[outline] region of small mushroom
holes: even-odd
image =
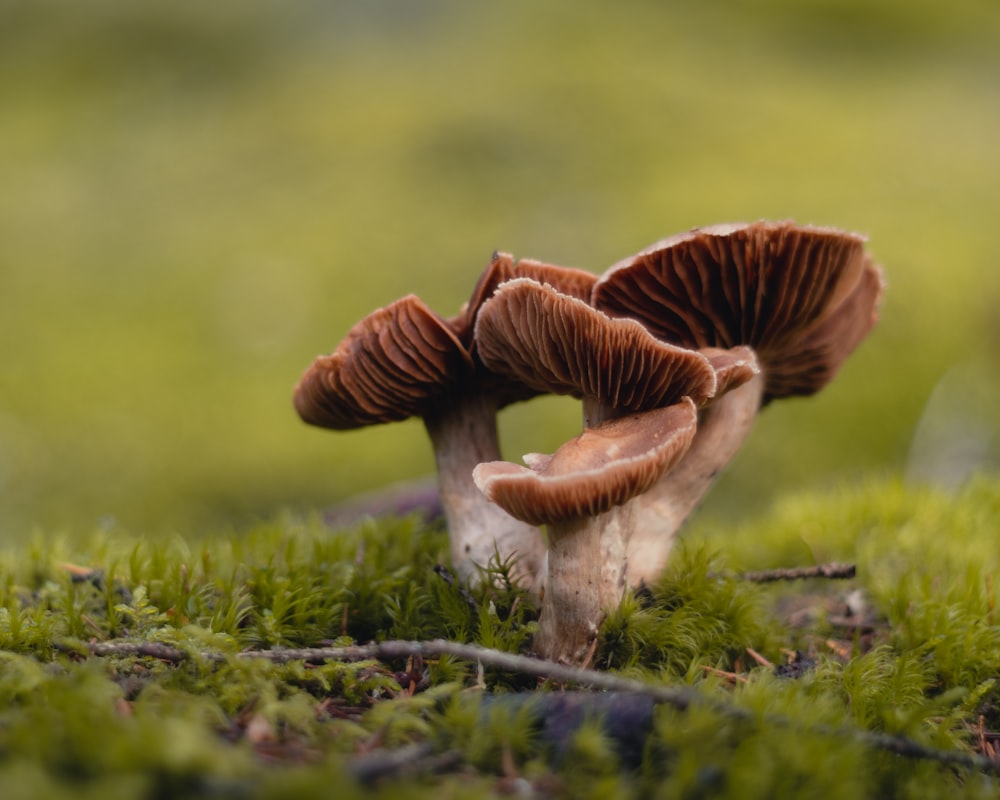
[[[644,491],[680,457],[695,433],[696,407],[717,392],[717,375],[722,375],[728,388],[750,377],[739,358],[714,350],[717,368],[705,354],[659,342],[634,320],[612,319],[579,300],[523,277],[502,284],[479,311],[475,334],[478,353],[486,366],[538,391],[572,395],[583,400],[585,431],[551,456],[525,455],[526,468],[501,461],[477,466],[473,479],[487,496],[517,518],[548,524],[549,552],[541,630],[534,647],[543,656],[577,663],[607,610],[617,604],[628,585],[626,556],[633,530],[630,500]]]
[[[410,295],[372,313],[355,325],[331,355],[317,357],[295,387],[294,404],[302,420],[313,425],[341,430],[417,417],[422,418],[434,449],[442,504],[450,534],[453,564],[464,580],[475,581],[481,568],[498,554],[502,561],[516,556],[515,575],[524,586],[534,590],[546,549],[537,528],[512,518],[482,497],[470,477],[475,464],[500,458],[495,414],[504,405],[536,395],[537,391],[486,371],[474,351],[471,327],[481,304],[499,281],[517,273],[519,268],[507,254],[495,254],[481,278],[473,297],[456,318],[447,321],[428,308],[417,296]],[[596,277],[583,272],[530,261],[524,269],[560,286],[561,279],[579,292],[588,292]]]
[[[558,448],[551,456],[532,454],[525,456],[526,467],[501,461],[479,464],[472,473],[476,484],[489,499],[505,509],[509,514],[530,524],[547,526],[549,545],[544,601],[533,649],[542,657],[574,665],[586,662],[606,612],[617,606],[627,588],[625,571],[627,542],[631,529],[627,501],[645,491],[680,458],[694,437],[697,415],[692,400],[685,398],[673,405],[604,421]]]
[[[657,339],[693,349],[751,347],[761,373],[704,409],[695,442],[675,469],[637,502],[637,527],[644,534],[634,537],[630,564],[635,571],[633,581],[655,578],[665,561],[676,532],[744,440],[760,407],[774,399],[815,393],[834,377],[843,361],[874,327],[883,286],[881,273],[865,253],[863,237],[833,229],[763,221],[750,224],[712,226],[668,238],[611,267],[594,286],[591,303],[609,316],[639,320]]]
[[[525,576],[533,576],[539,570],[542,554],[538,531],[480,502],[470,478],[472,468],[481,461],[496,458],[499,451],[495,421],[499,400],[476,379],[473,359],[447,322],[428,308],[417,296],[410,295],[374,312],[356,324],[331,355],[318,357],[301,378],[294,392],[294,405],[304,422],[326,428],[343,430],[421,416],[434,448],[442,505],[450,531],[453,564],[464,579],[474,579],[476,563],[485,565],[493,554],[493,540],[508,553],[518,552]]]

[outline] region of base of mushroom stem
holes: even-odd
[[[545,541],[540,529],[517,520],[479,494],[478,497],[466,498],[445,505],[451,547],[452,563],[461,579],[471,585],[479,585],[490,568],[502,565],[508,565],[508,577],[513,584],[537,597],[540,593],[546,561]],[[502,589],[504,581],[498,576],[497,586]]]
[[[601,625],[608,613],[619,605],[625,590],[627,532],[631,530],[631,509],[627,506],[620,506],[596,516],[550,525],[549,530],[550,541],[544,594],[538,632],[531,648],[540,657],[566,664],[583,665],[592,656]]]
[[[540,658],[562,664],[581,667],[587,666],[591,660],[596,649],[600,626],[603,621],[603,614],[601,619],[568,637],[566,631],[560,636],[555,636],[553,631],[546,632],[540,630],[532,644],[532,653]]]
[[[492,542],[494,548],[488,553],[470,554],[462,555],[453,551],[453,567],[462,581],[473,586],[478,585],[488,573],[499,565],[507,565],[506,576],[511,584],[528,592],[537,599],[542,595],[545,575],[544,566],[545,562],[544,553],[540,553],[534,543],[520,541],[522,537],[518,536],[519,541],[511,542],[510,539]],[[497,575],[495,582],[496,587],[501,589],[506,588],[505,581],[501,575]],[[535,535],[540,538],[540,532],[534,528]],[[523,554],[519,542],[528,552]],[[461,549],[461,541],[457,549]]]

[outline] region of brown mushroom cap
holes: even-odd
[[[593,398],[616,409],[635,411],[670,405],[686,396],[701,404],[716,391],[716,374],[705,355],[656,340],[640,323],[630,319],[612,319],[583,302],[530,279],[522,278],[504,282],[481,308],[476,322],[476,340],[479,357],[490,370],[509,376],[538,391]]]
[[[697,412],[693,402],[686,398],[677,404],[610,420],[588,429],[562,446],[550,456],[534,454],[525,457],[526,467],[502,461],[479,464],[472,473],[475,483],[486,496],[512,516],[530,524],[537,525],[601,514],[645,491],[679,460],[693,440],[697,424]]]
[[[476,316],[483,303],[491,297],[499,285],[516,278],[529,278],[543,284],[548,284],[563,294],[588,301],[598,276],[580,269],[554,265],[531,259],[521,259],[516,261],[510,253],[495,252],[489,264],[480,277],[469,300],[458,315],[448,321],[456,333],[471,350],[473,349],[472,335]]]
[[[422,416],[425,411],[469,379],[477,382],[481,391],[494,396],[499,407],[535,396],[539,390],[488,373],[476,359],[473,332],[474,317],[499,284],[516,275],[530,276],[577,297],[588,297],[598,277],[585,271],[526,259],[515,262],[511,255],[496,252],[479,280],[470,299],[456,317],[446,320],[429,309],[417,296],[410,295],[377,310],[356,324],[332,354],[318,357],[302,377],[294,391],[294,404],[302,419],[308,423],[333,429],[346,429]]]
[[[730,349],[712,348],[702,348],[699,352],[706,357],[716,374],[717,386],[715,397],[721,397],[730,391],[742,385],[759,373],[759,369],[756,356],[752,348],[741,345]]]
[[[796,352],[774,362],[768,369],[768,390],[773,397],[807,394],[810,387],[822,387],[834,378],[843,362],[868,334],[877,322],[879,305],[884,286],[882,273],[868,261],[855,289],[840,306],[802,339]]]
[[[332,354],[318,357],[303,375],[294,391],[294,406],[305,422],[325,428],[348,429],[421,415],[434,402],[447,394],[455,383],[472,369],[471,357],[445,320],[433,312],[417,296],[409,295],[367,316],[354,326]]]
[[[722,225],[698,229],[664,240],[611,267],[594,286],[592,305],[611,316],[637,319],[661,340],[692,348],[752,346],[768,376],[764,399],[816,392],[835,371],[839,361],[799,372],[796,365],[804,342],[842,307],[846,317],[832,326],[856,345],[871,327],[877,295],[857,287],[880,281],[877,270],[864,254],[864,237],[833,229],[763,221],[750,224]],[[817,357],[842,360],[850,349],[827,346],[816,349]]]

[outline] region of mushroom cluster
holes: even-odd
[[[434,449],[442,506],[450,535],[452,562],[460,576],[471,583],[494,557],[513,561],[515,578],[528,589],[538,592],[537,581],[544,572],[545,543],[537,527],[517,520],[483,497],[471,480],[475,465],[500,458],[496,421],[497,412],[506,405],[535,396],[537,391],[486,369],[478,357],[472,328],[480,307],[498,286],[516,277],[532,277],[558,287],[571,296],[588,297],[597,277],[590,273],[526,259],[515,262],[509,254],[495,253],[459,315],[445,320],[412,294],[373,312],[356,324],[330,355],[317,357],[294,390],[294,405],[303,421],[320,427],[343,430],[418,417],[422,419]]]
[[[778,398],[816,393],[873,327],[883,286],[881,273],[864,251],[864,238],[832,229],[762,221],[697,229],[666,239],[611,267],[602,276],[496,253],[460,314],[449,320],[437,315],[411,295],[359,321],[331,355],[318,357],[295,388],[295,407],[307,423],[340,429],[421,416],[434,446],[442,500],[457,571],[470,582],[491,558],[514,559],[516,579],[543,599],[540,628],[532,648],[543,657],[571,663],[586,662],[603,619],[627,591],[653,579],[662,571],[679,528],[744,440],[760,407]],[[523,466],[500,459],[495,418],[500,407],[545,393],[572,395],[583,402],[583,432],[550,455],[527,454]]]

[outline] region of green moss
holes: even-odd
[[[680,551],[663,577],[647,592],[637,597],[628,597],[604,625],[598,663],[604,668],[627,669],[642,667],[660,672],[665,679],[687,678],[697,680],[702,666],[730,670],[737,660],[746,661],[748,647],[768,653],[777,647],[780,623],[763,615],[763,595],[756,586],[721,575],[722,562],[703,549]]]
[[[471,591],[437,568],[447,550],[444,533],[405,517],[332,532],[317,521],[287,519],[211,540],[138,541],[122,535],[97,536],[84,551],[34,545],[10,554],[0,566],[0,777],[55,797],[113,792],[122,797],[271,797],[294,785],[303,797],[317,796],[335,784],[344,796],[489,796],[527,788],[555,797],[981,797],[1000,789],[993,778],[958,767],[888,754],[869,735],[899,735],[924,747],[967,753],[995,740],[1000,722],[998,627],[994,618],[992,576],[999,563],[990,541],[1000,515],[1000,481],[982,479],[953,496],[878,482],[828,495],[789,497],[769,515],[730,531],[693,530],[664,577],[608,616],[593,664],[659,685],[685,684],[697,693],[686,709],[662,704],[634,718],[627,702],[588,704],[585,694],[577,716],[563,716],[541,698],[563,686],[492,666],[445,657],[426,660],[279,663],[237,655],[245,648],[339,644],[370,640],[443,637],[523,654],[537,625],[535,604],[507,581],[505,565],[492,567],[488,579]],[[858,565],[854,581],[756,585],[739,578],[738,569],[782,564],[781,553],[802,552],[804,541],[817,556],[850,559]],[[187,656],[172,662],[125,651],[94,659],[87,643],[113,641],[169,645]],[[850,593],[861,596],[865,634],[843,629],[836,607]],[[787,678],[751,657],[750,650],[780,665],[790,650],[801,649],[800,666]],[[392,748],[417,746],[405,770],[378,762]],[[623,726],[639,735],[639,748],[628,750],[617,732]]]

